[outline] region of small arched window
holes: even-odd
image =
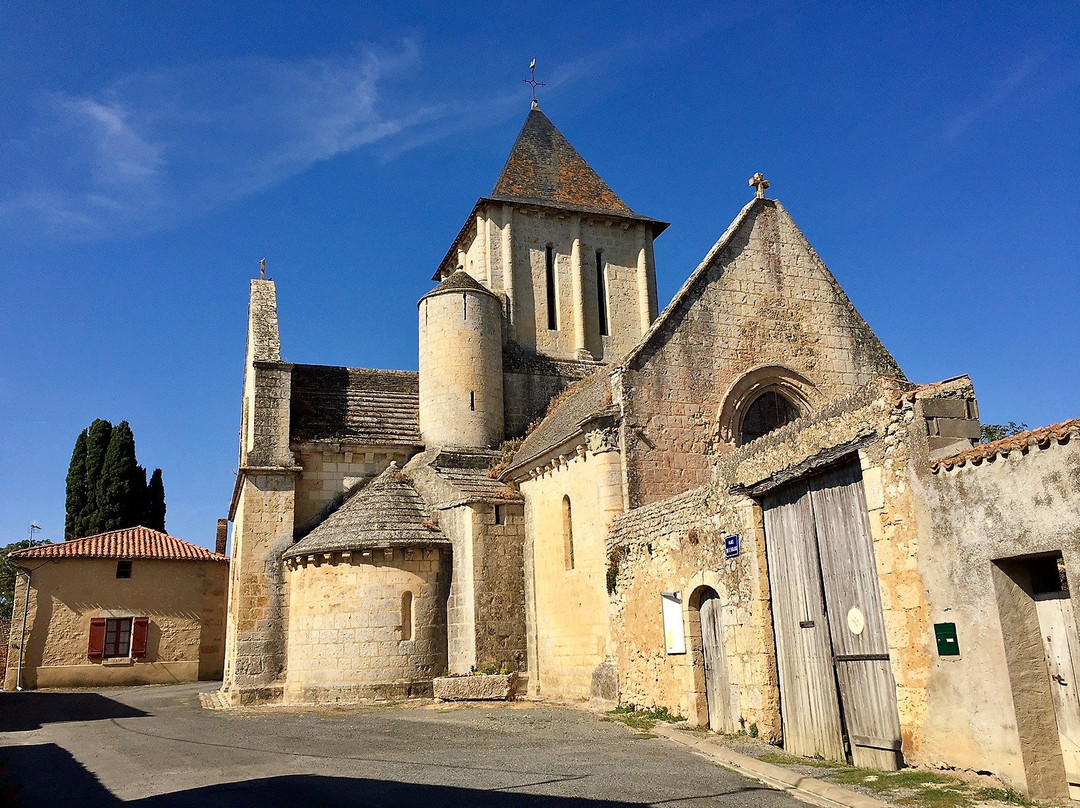
[[[787,398],[775,390],[767,390],[754,399],[747,408],[740,431],[742,444],[748,443],[793,421],[801,416],[799,409]]]
[[[414,625],[413,602],[413,593],[410,591],[406,591],[402,594],[401,601],[401,639],[407,641],[413,639]]]
[[[573,570],[575,565],[572,520],[572,512],[570,500],[568,496],[564,496],[562,509],[563,513],[563,527],[564,549],[565,566],[567,570]]]

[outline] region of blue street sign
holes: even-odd
[[[725,554],[727,558],[732,558],[737,557],[740,553],[740,539],[739,535],[730,535],[725,537]]]

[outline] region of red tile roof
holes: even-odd
[[[9,554],[12,560],[33,559],[85,558],[148,559],[168,560],[228,561],[228,557],[170,535],[140,526],[113,531],[78,539],[20,550]]]
[[[1019,433],[988,443],[978,445],[954,455],[933,461],[930,466],[935,472],[942,469],[947,470],[970,463],[977,465],[982,462],[1015,451],[1027,452],[1031,446],[1036,445],[1044,448],[1055,442],[1062,444],[1066,443],[1074,436],[1080,436],[1080,417],[1040,428]]]

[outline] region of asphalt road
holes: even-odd
[[[803,804],[724,769],[661,738],[641,739],[624,726],[578,710],[522,703],[493,706],[408,705],[344,710],[213,712],[199,708],[198,693],[214,686],[207,684],[111,689],[96,691],[0,693],[0,784],[22,786],[18,796],[23,806],[135,806],[143,808],[182,806],[249,806],[260,808],[335,808],[339,806],[478,806],[482,808],[598,808],[602,806],[759,806],[763,808],[804,808]]]

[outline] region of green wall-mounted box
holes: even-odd
[[[938,623],[934,625],[937,648],[939,656],[959,656],[960,654],[955,623]]]

